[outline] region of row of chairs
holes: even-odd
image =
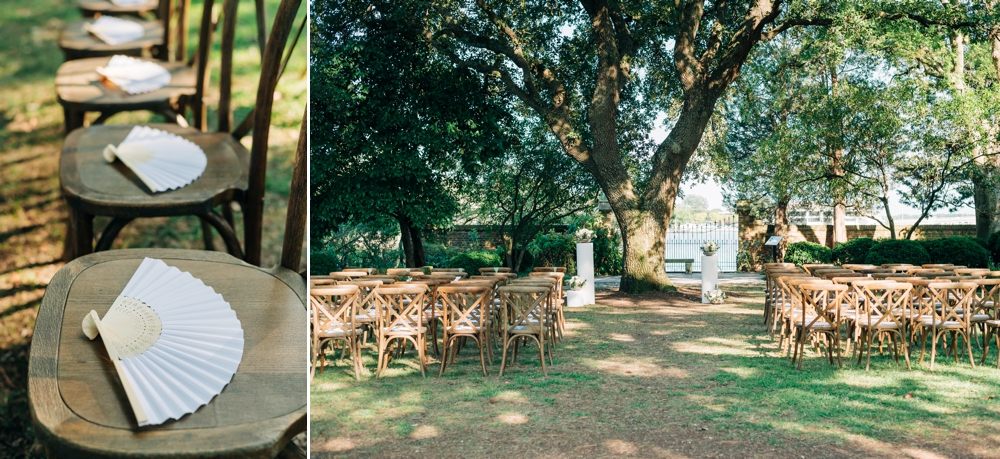
[[[130,9],[106,0],[77,0],[87,19],[68,25],[61,41],[68,60],[56,75],[57,94],[66,114],[67,134],[60,159],[60,185],[72,213],[65,257],[71,261],[51,279],[39,309],[28,372],[34,431],[50,456],[79,457],[151,457],[168,450],[175,456],[200,457],[211,455],[270,457],[281,451],[282,457],[305,457],[305,452],[289,440],[306,429],[307,395],[300,384],[302,361],[286,357],[305,354],[304,341],[293,338],[301,331],[307,295],[305,280],[298,274],[306,230],[307,156],[307,124],[304,118],[295,155],[280,266],[259,268],[265,166],[275,86],[284,65],[282,58],[302,0],[281,0],[267,42],[260,40],[263,51],[255,106],[242,131],[207,133],[202,98],[207,78],[189,78],[177,73],[166,89],[132,96],[102,82],[95,69],[113,54],[140,55],[152,41],[154,56],[163,66],[177,72],[196,66],[198,75],[207,75],[214,0],[206,0],[195,63],[170,62],[165,50],[170,46],[165,28],[146,25],[148,31],[163,31],[164,35],[140,41],[138,50],[109,49],[78,30],[96,14],[138,16],[155,11],[162,24],[171,24],[169,17],[187,16],[188,0],[178,0],[179,11],[167,0],[150,0]],[[233,384],[212,402],[219,404],[210,417],[186,416],[153,433],[120,416],[119,401],[108,388],[114,372],[90,346],[74,346],[78,353],[65,353],[65,343],[79,338],[79,305],[108,305],[143,257],[160,258],[207,282],[229,302],[244,325],[245,355]],[[179,112],[157,128],[178,134],[202,147],[209,161],[204,174],[186,187],[163,193],[151,193],[127,170],[108,165],[101,156],[104,146],[122,141],[133,125],[84,126],[85,111],[100,112],[95,125],[122,111],[174,109],[194,92],[195,120],[190,128]],[[97,214],[113,218],[97,242],[97,250],[107,250],[118,233],[133,218],[196,214],[223,232],[230,253],[167,249],[110,250],[94,254],[93,220]],[[229,99],[232,47],[237,0],[224,0],[220,125],[227,119]],[[213,207],[239,201],[244,212],[245,250],[241,249],[231,222],[217,215]],[[181,18],[175,61],[185,52],[186,22]],[[253,148],[249,151],[238,141],[252,128]],[[80,390],[72,397],[61,395],[67,380]],[[267,371],[244,371],[246,365],[267,367]],[[252,412],[224,408],[254,405]],[[259,394],[284,394],[261,401]]]
[[[1000,272],[949,265],[890,265],[875,267],[868,265],[804,265],[800,268],[784,264],[767,264],[766,272],[765,322],[773,335],[779,333],[779,344],[801,368],[806,341],[824,349],[832,365],[834,355],[841,366],[841,342],[860,360],[867,355],[866,369],[870,368],[873,343],[878,339],[880,351],[885,343],[897,361],[901,355],[910,369],[910,343],[920,342],[922,363],[928,338],[931,342],[931,370],[933,370],[939,341],[950,344],[952,353],[958,361],[959,340],[963,341],[971,364],[975,366],[972,345],[976,332],[982,335],[983,354],[979,364],[985,362],[991,338],[1000,346],[1000,320],[997,316],[997,306],[1000,302]]]
[[[562,339],[565,323],[562,307],[562,272],[537,272],[525,277],[484,268],[483,274],[466,278],[462,272],[438,270],[429,275],[421,271],[407,271],[409,280],[401,282],[394,276],[369,275],[360,269],[311,278],[311,292],[313,343],[313,368],[319,367],[321,374],[325,365],[326,344],[336,342],[344,342],[343,352],[352,354],[357,379],[362,371],[360,350],[371,334],[375,336],[377,350],[377,378],[386,369],[391,358],[401,353],[407,343],[412,343],[417,350],[421,371],[425,376],[427,340],[431,341],[435,352],[440,358],[439,377],[456,357],[459,348],[470,339],[478,346],[483,374],[487,375],[486,362],[493,363],[494,338],[502,342],[501,376],[506,369],[508,353],[515,360],[518,347],[530,341],[538,346],[543,373],[547,375],[544,358],[547,350],[550,365],[552,361],[551,348]],[[437,337],[440,324],[440,352]]]

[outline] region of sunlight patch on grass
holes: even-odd
[[[634,342],[635,340],[636,339],[632,336],[633,335],[616,333],[611,335],[611,337],[613,340],[625,342]]]
[[[440,430],[436,426],[430,425],[419,425],[411,432],[410,437],[414,439],[428,439],[438,437],[440,434]]]
[[[610,452],[617,455],[628,454],[635,454],[639,451],[637,447],[634,443],[617,439],[604,441],[605,448]]]
[[[619,357],[609,360],[602,360],[584,359],[581,363],[595,369],[599,370],[619,376],[625,376],[660,377],[680,379],[686,378],[690,375],[688,371],[680,368],[671,368],[663,367],[652,362],[651,358],[638,359],[634,358]]]
[[[714,355],[742,356],[751,357],[758,354],[742,346],[731,346],[703,339],[700,339],[694,342],[690,341],[672,343],[671,347],[677,352]]]
[[[502,423],[515,425],[520,424],[526,424],[528,421],[528,417],[523,414],[519,413],[503,413],[496,418]]]

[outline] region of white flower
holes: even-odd
[[[700,246],[701,250],[704,254],[715,253],[718,249],[718,244],[713,241],[707,241]]]
[[[587,228],[581,228],[577,230],[575,235],[578,240],[585,241],[591,240],[596,233],[592,230]]]
[[[577,276],[573,276],[568,280],[564,283],[571,289],[575,289],[583,287],[586,283],[586,279]]]
[[[719,304],[723,302],[727,297],[726,293],[718,289],[717,289],[707,291],[704,295],[705,299],[714,304]]]

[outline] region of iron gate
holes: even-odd
[[[737,218],[733,217],[721,221],[689,224],[670,225],[667,233],[665,253],[665,259],[693,259],[693,272],[701,272],[701,254],[700,247],[704,242],[713,241],[718,244],[718,267],[721,272],[734,272],[738,269],[736,262],[739,243],[739,234]],[[685,268],[684,263],[667,263],[665,267],[667,272],[683,272]]]

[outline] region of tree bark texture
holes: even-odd
[[[400,226],[400,236],[404,257],[404,263],[406,268],[415,268],[414,259],[414,254],[409,221],[406,217],[396,216]]]

